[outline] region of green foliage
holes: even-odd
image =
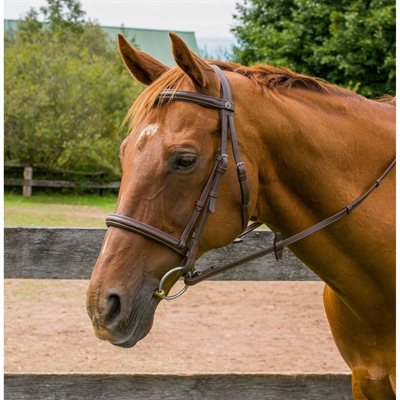
[[[6,35],[5,46],[5,108],[4,112],[5,126],[5,159],[35,165],[86,171],[106,170],[115,175],[119,175],[118,148],[122,138],[118,136],[118,129],[126,112],[142,88],[132,80],[122,65],[115,47],[111,48],[107,38],[99,26],[82,20],[83,13],[75,0],[48,0],[48,10],[41,9],[43,21],[39,20],[40,13],[32,9],[14,34]]]
[[[248,65],[254,63],[266,63],[278,66],[286,66],[304,74],[319,76],[329,81],[357,91],[366,96],[373,97],[395,93],[395,2],[391,0],[284,0],[280,1],[268,0],[245,0],[245,4],[237,5],[236,25],[233,29],[239,44],[234,50],[235,61]]]
[[[44,22],[52,29],[70,29],[77,32],[82,32],[84,29],[84,17],[85,13],[82,9],[79,1],[73,0],[47,0],[47,6],[40,9],[44,17]]]

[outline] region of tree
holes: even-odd
[[[47,0],[47,6],[39,8],[44,16],[44,22],[52,29],[70,29],[74,31],[81,32],[83,31],[85,23],[84,18],[85,13],[82,9],[79,1],[73,0]]]
[[[233,29],[239,44],[234,49],[234,60],[247,65],[254,63],[266,63],[278,66],[287,66],[301,73],[318,76],[332,82],[355,90],[364,95],[371,97],[395,93],[395,3],[391,0],[327,0],[323,1],[299,0],[283,0],[278,2],[271,0],[245,0],[245,4],[237,5],[236,25]]]
[[[117,133],[127,110],[143,88],[139,85],[134,83],[124,69],[116,50],[116,46],[110,47],[108,39],[98,25],[81,20],[83,15],[75,0],[48,0],[49,8],[40,12],[31,10],[14,34],[7,35],[5,43],[5,108],[4,112],[5,126],[5,159],[37,165],[87,171],[108,170],[114,175],[119,174],[118,147],[121,141]]]

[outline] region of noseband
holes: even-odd
[[[105,219],[108,227],[112,226],[140,234],[165,246],[182,256],[182,261],[180,265],[167,272],[160,281],[159,290],[155,292],[156,296],[166,299],[176,298],[186,290],[187,286],[174,296],[166,296],[162,287],[167,277],[173,273],[179,271],[183,274],[189,274],[193,266],[199,241],[209,215],[214,212],[222,179],[228,168],[228,156],[227,151],[229,134],[233,156],[236,164],[236,170],[241,193],[241,206],[242,232],[246,231],[248,222],[249,194],[246,170],[241,160],[233,117],[234,107],[229,83],[220,69],[216,66],[212,65],[220,80],[221,98],[217,98],[193,92],[179,90],[165,89],[158,96],[159,103],[164,103],[170,101],[180,101],[192,103],[205,107],[219,110],[221,123],[220,146],[217,152],[212,170],[205,186],[195,206],[191,216],[179,239],[172,236],[154,227],[125,216],[117,214],[112,214]],[[255,224],[253,229],[261,224]]]
[[[330,225],[349,214],[371,194],[396,164],[395,158],[382,174],[366,192],[352,203],[342,208],[339,212],[300,232],[284,240],[278,240],[279,236],[277,235],[272,245],[249,256],[228,264],[220,266],[213,266],[203,271],[194,271],[194,263],[199,241],[209,215],[215,211],[216,203],[222,179],[228,167],[228,158],[227,151],[229,134],[233,156],[236,164],[236,171],[241,193],[241,204],[242,232],[239,237],[243,236],[261,225],[260,221],[248,226],[249,193],[246,170],[240,156],[233,116],[235,110],[229,83],[220,69],[214,65],[210,65],[220,78],[221,98],[214,97],[188,91],[165,89],[158,96],[159,103],[164,103],[170,101],[180,101],[192,103],[205,107],[219,110],[221,125],[220,146],[216,154],[212,170],[205,186],[195,206],[191,216],[179,239],[154,227],[126,216],[113,213],[105,219],[108,227],[115,227],[139,234],[167,247],[182,257],[180,265],[168,271],[160,280],[158,289],[153,294],[161,299],[172,300],[183,294],[187,288],[221,272],[272,253],[278,258],[284,248]],[[164,283],[169,276],[179,272],[184,276],[186,286],[174,295],[167,296],[163,288]]]

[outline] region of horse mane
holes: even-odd
[[[396,107],[396,98],[397,97],[388,95],[384,95],[377,99],[376,100],[377,102],[390,105]]]
[[[265,65],[256,65],[248,67],[231,62],[227,62],[212,60],[208,60],[208,62],[218,66],[221,70],[237,73],[248,78],[257,89],[263,92],[270,91],[277,91],[281,89],[298,88],[313,92],[322,94],[349,97],[361,98],[363,97],[347,89],[330,84],[321,79],[300,74],[293,71],[288,68]],[[128,123],[132,129],[141,118],[147,115],[158,103],[157,99],[161,91],[165,89],[178,89],[186,75],[179,67],[172,67],[147,88],[136,100],[128,112],[123,122],[123,126]]]
[[[278,67],[262,64],[257,64],[249,67],[230,62],[213,61],[213,63],[223,70],[240,74],[250,79],[256,87],[263,91],[268,90],[286,89],[293,88],[298,88],[323,94],[345,96],[354,96],[358,97],[360,96],[349,90],[330,84],[322,79],[308,76],[297,73],[290,69],[285,67]]]

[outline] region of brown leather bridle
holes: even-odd
[[[261,225],[260,221],[248,226],[249,193],[246,170],[241,160],[233,116],[235,110],[229,83],[222,71],[217,66],[212,65],[220,80],[221,92],[221,99],[194,92],[168,89],[162,90],[157,100],[161,103],[169,101],[181,101],[193,103],[201,106],[220,110],[221,131],[220,146],[217,152],[212,170],[204,188],[195,206],[191,216],[179,239],[154,227],[126,216],[114,213],[106,218],[107,227],[115,227],[139,234],[167,247],[182,257],[180,265],[168,271],[160,281],[158,289],[153,293],[156,297],[169,300],[177,298],[185,292],[187,288],[221,272],[274,252],[277,258],[284,248],[316,232],[350,214],[380,183],[395,165],[395,158],[383,173],[366,192],[355,201],[342,209],[337,213],[303,231],[284,240],[280,240],[276,237],[273,244],[265,249],[237,261],[221,266],[214,266],[202,271],[195,271],[194,266],[195,258],[200,238],[209,215],[214,212],[222,179],[228,167],[228,156],[227,151],[229,135],[233,155],[236,165],[236,170],[241,193],[241,207],[242,229],[241,237]],[[164,282],[170,275],[179,272],[183,275],[186,286],[175,295],[167,296],[163,289]]]

